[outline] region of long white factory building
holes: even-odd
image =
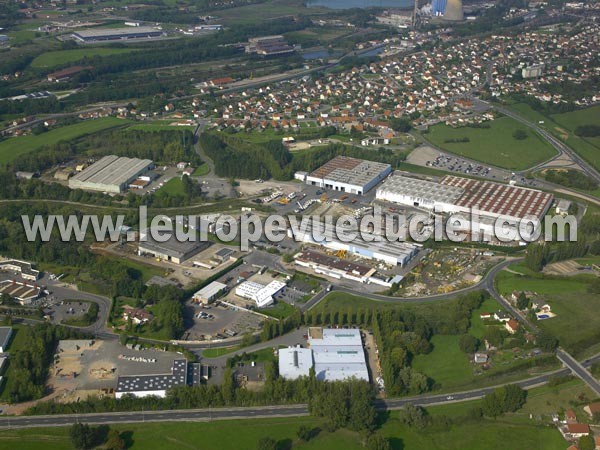
[[[351,194],[363,194],[374,187],[392,171],[391,166],[388,164],[364,160],[343,156],[337,156],[311,173],[299,172],[296,174],[296,178],[302,180],[307,184],[337,191],[347,192]]]
[[[479,228],[475,231],[493,236],[496,219],[500,218],[511,222],[507,226],[516,229],[520,220],[528,218],[534,218],[541,220],[552,205],[553,199],[552,194],[538,190],[492,182],[465,178],[449,175],[442,178],[439,182],[398,175],[392,175],[376,190],[376,199],[413,207],[434,210],[439,213],[455,214],[462,213],[465,219],[465,229],[472,227],[469,215],[472,211],[478,215]]]
[[[389,241],[383,237],[364,231],[361,234],[370,236],[367,240],[363,239],[360,233],[350,242],[345,242],[339,239],[336,233],[335,227],[330,227],[321,222],[316,230],[311,228],[306,230],[288,230],[288,236],[297,241],[319,245],[337,251],[341,250],[365,258],[380,261],[393,266],[399,265],[404,266],[418,253],[420,246],[409,242],[393,241]]]
[[[352,379],[364,380],[368,382],[370,378],[361,336],[359,329],[332,329],[316,327],[311,327],[308,331],[308,349],[293,347],[279,350],[279,371],[281,376],[287,379],[293,379],[309,375],[310,368],[314,367],[316,380],[325,381],[342,381]]]
[[[104,157],[73,177],[69,179],[69,187],[72,189],[79,189],[97,191],[119,194],[125,191],[131,182],[144,173],[150,170],[154,165],[153,161],[146,159],[139,159],[135,158],[119,157],[115,155],[110,155]]]

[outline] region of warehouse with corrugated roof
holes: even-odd
[[[121,157],[114,155],[110,155],[104,157],[81,172],[69,179],[69,187],[72,189],[79,189],[97,191],[119,194],[125,191],[131,182],[154,167],[154,162],[148,159],[144,159]]]

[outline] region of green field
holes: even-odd
[[[264,436],[277,440],[279,449],[318,450],[360,450],[365,448],[360,443],[360,435],[344,429],[331,433],[322,431],[308,443],[300,443],[295,435],[299,426],[319,427],[322,421],[309,417],[290,418],[228,421],[207,423],[153,423],[110,426],[120,432],[131,450],[193,449],[210,450],[231,450],[254,449],[258,440]],[[392,412],[379,432],[390,439],[392,450],[466,450],[484,449],[505,450],[526,449],[564,450],[566,444],[557,429],[540,425],[521,417],[508,416],[493,420],[486,420],[445,427],[435,426],[421,430],[407,427],[400,422],[396,412]],[[47,450],[72,449],[66,428],[50,429],[0,430],[0,446],[17,450],[30,450],[42,447]],[[464,414],[474,403],[428,408],[429,413],[433,416],[455,417]]]
[[[513,103],[510,108],[531,122],[535,123],[551,132],[565,142],[574,150],[596,168],[600,170],[600,137],[588,138],[582,138],[575,135],[574,131],[578,126],[588,124],[600,124],[600,106],[597,105],[592,107],[566,113],[547,116],[535,110],[525,103]]]
[[[456,335],[434,335],[431,340],[433,347],[432,352],[426,355],[417,355],[413,360],[412,367],[417,371],[425,374],[432,378],[437,385],[442,389],[456,384],[456,383],[465,384],[473,377],[473,372],[467,355],[461,351],[458,344],[460,336]]]
[[[180,177],[174,177],[166,183],[156,192],[160,195],[168,194],[173,195],[184,195],[183,185]]]
[[[31,67],[36,68],[50,68],[64,65],[70,63],[80,61],[85,57],[90,58],[96,56],[105,56],[132,52],[132,49],[114,48],[86,48],[81,49],[65,50],[46,52],[36,57],[31,63]]]
[[[279,319],[283,319],[289,316],[294,313],[297,309],[293,306],[282,301],[277,301],[277,303],[270,307],[257,310],[263,314]]]
[[[210,13],[210,15],[218,16],[224,25],[232,25],[250,23],[255,23],[284,16],[290,16],[316,14],[320,12],[327,11],[322,8],[305,8],[301,2],[292,2],[285,0],[268,0],[266,2],[231,8],[218,10]]]
[[[41,134],[7,138],[0,142],[0,163],[9,163],[22,155],[33,151],[45,145],[52,145],[62,141],[68,141],[85,135],[94,133],[111,128],[128,124],[129,122],[119,119],[111,117],[85,121],[75,124],[57,128]]]
[[[552,119],[558,126],[554,128],[555,132],[572,148],[588,162],[593,165],[596,169],[600,170],[600,137],[579,137],[574,134],[574,130],[580,125],[593,124],[600,125],[600,104],[593,107],[562,114],[552,115]]]
[[[473,314],[471,320],[471,326],[468,333],[480,339],[482,338],[484,334],[486,329],[486,325],[482,319],[481,320],[480,314],[484,312],[493,312],[497,311],[501,309],[498,303],[492,298],[488,298],[482,303],[481,307],[473,311]]]
[[[540,277],[536,278],[530,275],[521,276],[504,271],[497,276],[497,285],[500,292],[507,297],[514,290],[524,290],[536,292],[544,302],[549,304],[557,316],[548,320],[537,321],[537,325],[546,330],[558,338],[562,346],[578,355],[594,350],[587,345],[582,349],[580,343],[599,337],[600,323],[600,315],[591,313],[600,309],[600,296],[588,292],[588,286],[590,278],[586,276],[566,277],[551,279]]]
[[[171,124],[174,120],[161,120],[159,121],[148,121],[138,122],[130,127],[129,128],[130,130],[153,131],[158,131],[167,130],[171,131],[182,128]]]
[[[539,163],[546,161],[556,154],[553,148],[539,136],[510,117],[502,117],[488,123],[491,128],[475,128],[469,127],[453,128],[443,124],[433,125],[425,136],[427,140],[438,147],[458,155],[492,165],[513,170],[525,170]],[[529,137],[523,140],[518,140],[513,137],[513,133],[519,129],[525,131]],[[470,142],[448,143],[444,141],[451,139],[460,139],[469,137]]]
[[[203,163],[198,167],[195,169],[192,175],[195,176],[204,176],[208,174],[210,170],[208,166],[208,165]]]

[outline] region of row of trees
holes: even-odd
[[[117,430],[112,429],[107,425],[100,425],[97,427],[92,427],[87,424],[81,423],[74,423],[69,430],[69,435],[71,442],[76,450],[86,450],[97,447],[101,445],[103,449],[110,450],[123,450],[127,447],[125,441]]]
[[[398,167],[405,158],[404,154],[398,154],[391,150],[382,148],[377,151],[369,150],[338,144],[333,144],[306,152],[301,152],[293,154],[279,141],[272,141],[262,144],[256,144],[245,141],[235,136],[213,133],[204,133],[199,140],[200,144],[215,163],[215,170],[218,176],[251,179],[258,178],[284,180],[292,179],[295,172],[299,170],[313,170],[338,155],[349,156],[382,162]]]
[[[570,169],[564,170],[547,170],[543,172],[543,176],[547,181],[569,187],[585,190],[595,190],[598,186],[594,181],[594,180],[577,170]]]
[[[12,370],[11,376],[15,381],[10,384],[8,394],[10,401],[14,403],[42,398],[45,392],[45,385],[55,348],[59,340],[66,339],[78,339],[88,337],[77,330],[46,324],[41,324],[36,326],[20,328],[18,332],[24,335],[20,340],[22,344],[11,356],[10,362]]]

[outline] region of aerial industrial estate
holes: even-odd
[[[235,449],[395,449],[600,450],[600,38],[600,7],[597,2],[436,1],[306,1],[271,0],[112,2],[0,1],[0,444],[0,448],[150,449],[170,448]]]

